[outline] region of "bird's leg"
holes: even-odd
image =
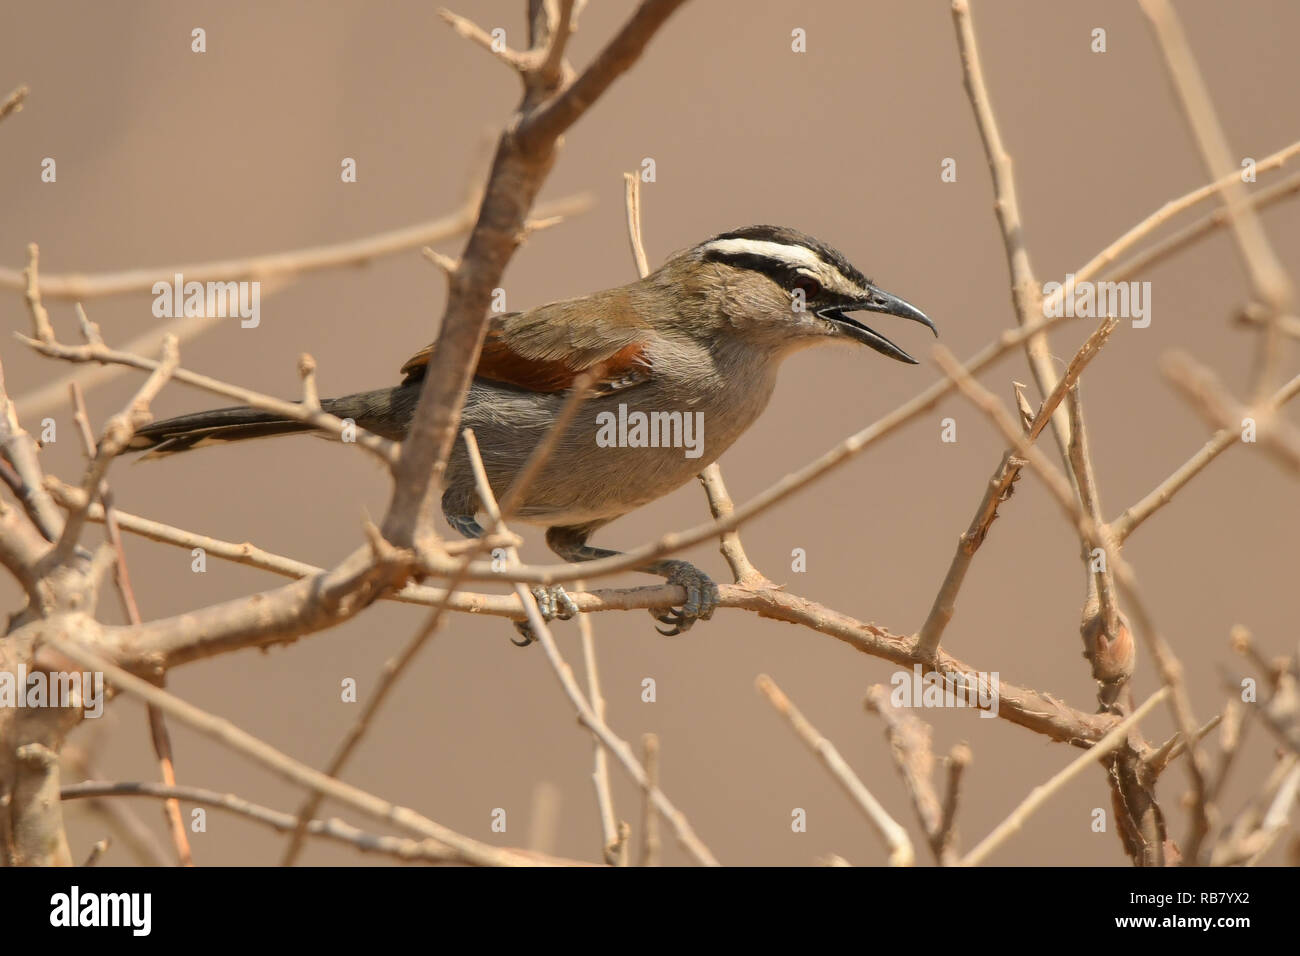
[[[682,608],[650,609],[651,616],[670,629],[655,629],[664,636],[674,636],[689,630],[698,619],[709,620],[720,601],[718,588],[709,576],[687,561],[665,559],[638,566],[638,570],[664,577],[669,583],[682,587],[688,597]],[[546,536],[547,544],[554,552],[568,561],[578,563],[620,555],[618,551],[590,546],[586,542],[596,525],[549,527]]]
[[[537,601],[543,619],[548,622],[555,619],[568,620],[577,613],[577,607],[560,585],[549,587],[535,586],[530,589]],[[444,495],[442,502],[445,518],[454,530],[470,540],[480,538],[485,532],[472,513],[466,513],[465,508],[473,508],[472,504],[458,502],[449,493]],[[517,646],[525,646],[537,640],[527,622],[512,622],[522,637],[522,641],[511,640]]]

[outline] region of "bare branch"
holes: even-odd
[[[394,493],[383,523],[383,533],[393,542],[425,553],[437,543],[433,525],[437,494],[457,432],[460,413],[484,338],[490,295],[523,237],[528,211],[554,161],[556,140],[639,55],[651,36],[683,0],[645,0],[625,26],[580,77],[557,96],[538,105],[539,87],[531,87],[521,111],[500,138],[478,218],[450,284],[442,325],[396,471]]]
[[[890,866],[912,866],[915,860],[915,854],[906,830],[894,820],[860,780],[830,741],[819,733],[791,702],[768,675],[762,673],[756,680],[756,686],[778,713],[785,717],[797,735],[822,762],[864,815],[890,852],[889,860]]]
[[[937,651],[944,630],[955,612],[955,601],[974,556],[986,537],[997,514],[998,506],[1010,497],[1013,483],[1018,479],[1023,462],[1009,449],[991,478],[968,529],[959,539],[956,551],[929,613],[917,636],[918,653],[930,657]],[[1064,396],[1074,385],[1085,367],[1098,353],[1118,324],[1115,318],[1106,318],[1081,346],[1067,367],[1065,372],[1026,428],[1027,441],[1034,442],[1051,419]]]
[[[1133,531],[1159,509],[1170,502],[1176,493],[1220,454],[1240,441],[1242,432],[1239,420],[1231,428],[1222,428],[1194,455],[1145,497],[1110,522],[1112,536],[1117,544],[1122,544]],[[1274,394],[1263,407],[1271,415],[1300,393],[1300,375],[1296,375]]]
[[[957,854],[956,843],[957,839],[956,820],[957,808],[962,778],[965,770],[973,760],[972,752],[967,744],[958,744],[953,747],[948,758],[948,781],[943,808],[943,816],[937,840],[940,861],[952,860]]]
[[[117,586],[128,622],[134,625],[142,620],[132,585],[120,531],[117,525],[111,490],[105,480],[101,480],[97,492],[104,518],[106,534],[115,556]],[[146,705],[152,740],[164,782],[168,785],[176,785],[174,762],[170,737],[162,714],[151,705]],[[163,806],[178,859],[182,866],[193,866],[192,853],[177,800],[166,800]],[[86,455],[92,459],[96,457],[96,444],[82,390],[74,383],[70,388],[74,409],[74,422],[78,425]],[[89,339],[99,334],[77,307]],[[171,346],[173,365],[177,359],[174,340]],[[86,500],[91,501],[91,495],[85,494]]]
[[[1194,795],[1192,846],[1197,845],[1210,827],[1206,800],[1208,789],[1208,767],[1205,756],[1196,744],[1196,721],[1185,686],[1182,666],[1158,630],[1138,591],[1135,574],[1099,525],[1080,507],[1067,482],[1051,465],[1036,447],[1030,446],[995,397],[975,381],[943,346],[936,346],[933,353],[936,360],[969,399],[988,416],[1039,475],[1059,506],[1091,548],[1101,548],[1133,616],[1135,628],[1147,644],[1162,680],[1171,692],[1171,706],[1178,727],[1190,743],[1189,775],[1192,779]]]
[[[468,19],[444,8],[439,8],[438,14],[458,35],[480,46],[517,71],[523,72],[534,67],[535,60],[527,51],[521,52],[513,50],[492,37],[490,33]]]
[[[1244,441],[1247,426],[1253,424],[1260,448],[1293,473],[1300,476],[1300,431],[1290,425],[1267,405],[1260,410],[1245,407],[1236,402],[1214,373],[1182,352],[1173,352],[1164,357],[1161,364],[1166,376],[1192,404],[1196,411],[1214,427],[1233,434],[1235,438]]]
[[[87,507],[72,509],[53,553],[60,562],[71,556],[77,545],[86,521],[89,504],[100,491],[109,468],[117,456],[126,448],[138,427],[150,420],[149,405],[174,374],[179,364],[179,355],[175,338],[170,336],[164,340],[162,355],[149,376],[123,411],[109,419],[96,451],[87,467],[81,486]]]
[[[642,790],[643,797],[640,859],[638,865],[645,867],[659,866],[660,846],[658,827],[658,812],[651,794],[659,785],[658,768],[660,745],[658,736],[652,733],[647,733],[642,737],[643,755],[643,764],[646,775],[646,784]]]
[[[1262,344],[1255,398],[1262,398],[1273,386],[1273,378],[1280,363],[1280,332],[1277,319],[1294,311],[1296,299],[1294,287],[1271,245],[1254,208],[1243,202],[1245,187],[1239,178],[1224,188],[1222,197],[1229,216],[1229,223],[1255,292],[1269,313],[1268,333]],[[1213,107],[1209,93],[1176,14],[1168,0],[1141,0],[1142,9],[1150,21],[1165,59],[1174,87],[1201,152],[1207,171],[1213,176],[1224,177],[1237,170],[1225,133]]]
[[[735,582],[740,586],[757,588],[772,587],[772,582],[750,562],[742,544],[737,530],[733,529],[721,533],[719,549],[732,571]],[[728,518],[734,513],[735,507],[723,480],[719,464],[715,462],[705,468],[698,477],[705,490],[710,506],[710,511],[715,520]]]
[[[40,280],[42,294],[47,299],[80,301],[107,296],[151,291],[156,282],[173,283],[178,273],[187,281],[260,281],[283,280],[322,270],[365,265],[382,258],[463,235],[472,226],[479,196],[476,189],[463,207],[445,216],[365,237],[320,246],[243,258],[158,266],[117,272],[46,274]],[[575,215],[592,207],[592,197],[585,193],[538,205],[537,216]],[[0,268],[0,288],[23,290],[26,283],[23,272]]]
[[[530,865],[534,862],[515,852],[480,843],[445,827],[407,808],[396,806],[357,788],[337,780],[293,759],[223,719],[210,714],[128,673],[105,659],[70,640],[47,632],[44,641],[49,647],[84,667],[104,672],[106,679],[121,690],[143,699],[203,734],[262,764],[290,782],[317,790],[383,823],[395,825],[423,837],[435,840],[447,847],[459,861],[481,865]]]
[[[320,430],[341,438],[345,432],[355,430],[355,444],[375,456],[387,467],[391,468],[397,457],[396,443],[372,434],[354,424],[350,426],[336,416],[226,383],[176,366],[171,372],[171,378],[262,410],[271,412],[291,420],[307,423]],[[159,362],[124,351],[111,349],[99,342],[78,346],[63,345],[56,342],[45,343],[18,334],[19,339],[45,356],[76,362],[110,363],[153,372],[159,368]]]
[[[642,0],[636,11],[623,27],[575,81],[537,111],[526,117],[518,132],[527,150],[551,143],[568,129],[609,87],[638,60],[650,40],[668,18],[686,0]]]
[[[890,702],[888,692],[882,685],[874,685],[868,689],[864,702],[868,710],[878,713],[883,719],[894,763],[902,776],[917,815],[937,861],[944,866],[954,862],[951,853],[945,853],[942,844],[952,834],[943,835],[944,813],[932,780],[934,762],[931,746],[932,728],[917,717],[899,712]]]
[[[609,779],[607,754],[599,738],[593,734],[593,771],[592,776],[602,828],[602,851],[606,863],[616,866],[627,865],[627,840],[621,838]],[[589,614],[579,613],[578,623],[585,667],[588,699],[596,716],[603,722],[606,718],[606,702],[601,691],[596,657],[592,622]]]
[[[35,336],[42,342],[53,342],[54,336],[48,313],[43,305],[38,274],[39,256],[39,249],[36,243],[29,243],[28,248],[29,263],[23,274],[25,289],[25,298],[32,321]]]
[[[1118,724],[1090,749],[1076,758],[1044,784],[1034,788],[1021,804],[983,840],[960,861],[961,866],[976,866],[983,862],[996,849],[1023,826],[1024,822],[1052,796],[1100,758],[1126,743],[1129,729],[1133,727],[1170,693],[1169,687],[1163,687],[1150,696],[1140,707]]]
[[[706,845],[699,839],[685,816],[650,778],[625,741],[615,735],[606,723],[598,717],[578,686],[572,670],[560,654],[548,625],[541,615],[536,599],[523,584],[515,584],[515,591],[524,607],[532,634],[542,644],[548,660],[566,695],[577,710],[579,719],[615,756],[669,822],[683,848],[700,864],[716,867],[718,862]],[[502,514],[493,495],[472,431],[466,429],[465,440],[483,509],[496,530],[504,530]],[[510,562],[519,560],[515,548],[507,548]]]
[[[113,797],[145,797],[175,800],[222,809],[282,832],[291,832],[296,824],[294,815],[255,804],[236,795],[196,787],[134,782],[86,781],[63,787],[60,795],[63,800],[89,799],[98,800]],[[368,833],[333,817],[328,820],[310,820],[307,827],[309,835],[349,846],[363,853],[378,853],[408,862],[454,863],[464,861],[458,853],[431,839],[418,840]],[[522,858],[531,857],[534,863],[545,865],[575,865],[577,861],[546,857],[523,850],[511,850]]]
[[[24,83],[12,91],[0,105],[0,122],[11,114],[21,112],[25,98],[30,92],[30,88]]]
[[[1042,288],[1034,274],[1025,241],[1011,159],[1003,143],[984,78],[969,7],[968,0],[953,0],[952,13],[962,60],[964,84],[974,110],[993,180],[995,195],[994,206],[1001,229],[1012,282],[1012,297],[1018,323],[1023,328],[1029,326],[1044,313]],[[1057,382],[1045,334],[1036,334],[1025,340],[1026,353],[1041,394],[1050,395]],[[1064,412],[1055,412],[1052,418],[1054,430],[1062,456],[1066,456],[1069,443],[1069,424]]]
[[[64,521],[45,488],[45,481],[37,455],[37,447],[30,435],[21,426],[14,404],[9,398],[5,387],[3,366],[0,364],[0,452],[13,469],[9,483],[35,528],[49,542],[57,540],[63,528]],[[5,559],[6,566],[15,569],[22,564],[32,567],[35,562],[32,554],[39,545],[33,536],[24,531],[16,530],[24,526],[10,519],[9,525],[15,529],[13,534],[3,536],[9,547],[15,551],[11,559]],[[21,548],[29,557],[19,560],[16,549]]]
[[[639,276],[644,277],[649,274],[650,270],[644,247],[641,225],[640,178],[636,172],[625,172],[625,201],[629,239],[634,262]]]

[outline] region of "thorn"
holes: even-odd
[[[429,261],[436,266],[449,278],[454,277],[459,268],[459,260],[455,259],[426,246],[421,249],[421,254]]]
[[[522,73],[535,69],[538,64],[538,58],[530,53],[520,53],[502,45],[499,50],[493,37],[472,21],[445,8],[439,8],[438,14],[458,35],[481,46],[514,69]]]
[[[99,326],[89,320],[81,303],[77,302],[74,306],[83,336],[90,345],[103,345],[104,341]]]
[[[1036,415],[1034,410],[1025,393],[1026,385],[1022,383],[1013,381],[1012,383],[1017,405],[1021,420],[1022,427],[1027,433]]]
[[[305,352],[300,355],[298,363],[298,371],[303,383],[304,406],[319,411],[321,407],[315,377],[316,363],[312,355]]]

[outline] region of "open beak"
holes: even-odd
[[[938,333],[934,324],[923,312],[904,300],[881,290],[873,288],[870,297],[846,305],[834,306],[819,310],[818,314],[834,323],[847,336],[868,346],[888,357],[910,364],[919,364],[915,359],[892,342],[863,323],[849,317],[844,313],[856,311],[868,311],[889,314],[921,323],[928,327],[937,337]]]

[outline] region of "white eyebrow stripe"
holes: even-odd
[[[802,245],[776,242],[772,241],[733,238],[712,241],[701,247],[703,252],[716,252],[724,254],[746,254],[759,256],[785,263],[795,268],[809,268],[815,273],[819,272],[832,274],[847,289],[859,289],[858,284],[848,279],[833,265],[816,253]]]

